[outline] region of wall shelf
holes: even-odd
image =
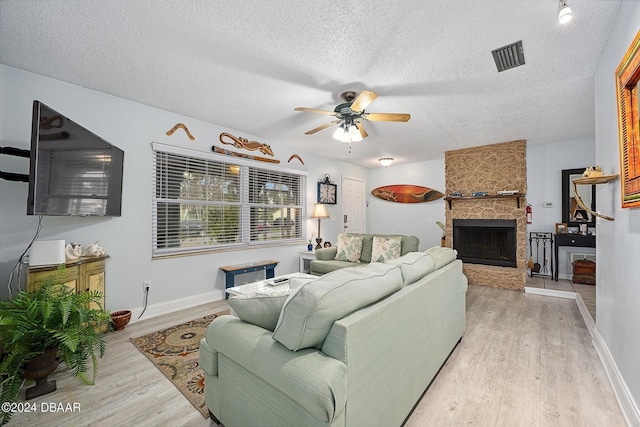
[[[618,178],[620,176],[616,174],[612,175],[604,175],[600,176],[588,177],[578,178],[573,180],[574,183],[579,185],[600,184],[608,183]]]
[[[579,206],[591,214],[595,216],[606,220],[613,221],[614,218],[606,215],[595,212],[585,206],[583,202],[578,193],[577,185],[584,185],[605,184],[617,179],[620,175],[614,174],[612,175],[602,175],[598,176],[577,178],[572,181],[574,192],[575,199]]]
[[[444,198],[448,202],[449,210],[453,209],[452,208],[452,201],[457,200],[475,200],[498,199],[515,199],[517,202],[517,208],[520,208],[520,199],[526,195],[522,193],[513,193],[515,194],[502,195],[498,195],[478,196],[475,197],[471,196],[451,197],[448,196]]]

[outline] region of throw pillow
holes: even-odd
[[[273,332],[275,328],[283,306],[292,291],[286,288],[286,290],[270,293],[257,293],[233,296],[228,301],[229,305],[240,319],[247,323],[255,325]]]
[[[385,262],[388,260],[398,258],[401,253],[401,244],[402,238],[398,237],[384,238],[386,237],[373,236],[371,263],[372,262]]]
[[[274,339],[293,351],[313,347],[320,349],[334,322],[401,289],[403,284],[401,271],[399,267],[374,262],[364,267],[343,268],[324,275],[312,282],[297,289],[285,303],[273,335]]]
[[[349,236],[345,234],[339,234],[338,236],[336,260],[353,262],[356,263],[360,263],[360,259],[363,245],[363,238],[359,236]]]

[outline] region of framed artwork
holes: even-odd
[[[640,207],[640,124],[639,111],[640,95],[639,91],[640,80],[640,36],[640,30],[616,70],[616,81],[618,112],[618,122],[620,153],[621,189],[622,208]]]
[[[566,223],[556,223],[555,228],[556,234],[566,234],[568,231],[568,227]]]
[[[318,203],[331,204],[337,204],[337,186],[338,185],[324,182],[318,182],[318,192],[317,199]]]

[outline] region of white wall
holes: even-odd
[[[555,224],[562,222],[562,170],[585,168],[595,163],[595,141],[590,139],[549,144],[533,145],[527,145],[527,202],[532,205],[533,212],[532,219],[532,224],[528,225],[528,232],[555,232]],[[595,253],[595,249],[589,248],[560,247],[558,263],[559,278],[570,278],[572,273],[569,253]],[[547,208],[543,206],[545,202],[553,202],[553,208]],[[602,205],[596,195],[596,208]],[[595,230],[589,230],[597,233],[598,223]],[[536,257],[534,248],[534,259]]]
[[[614,221],[597,220],[597,249],[597,328],[604,340],[636,404],[640,404],[640,370],[637,365],[640,358],[640,280],[637,267],[640,251],[640,209],[621,209],[620,180],[606,185],[599,185],[597,191],[598,209],[615,217]],[[607,174],[620,174],[616,94],[614,74],[616,69],[639,29],[640,15],[640,2],[622,1],[615,25],[596,69],[595,82],[596,161]]]
[[[306,249],[306,244],[151,260],[151,217],[152,153],[150,143],[155,141],[208,152],[220,133],[224,131],[270,144],[283,167],[307,170],[309,174],[307,199],[309,206],[316,201],[316,183],[325,172],[337,177],[343,173],[366,180],[367,169],[296,150],[306,163],[304,167],[297,161],[286,163],[293,150],[262,138],[190,118],[6,66],[0,64],[0,145],[29,149],[31,128],[32,100],[37,99],[74,120],[125,151],[122,211],[122,216],[110,218],[44,217],[40,239],[62,239],[86,244],[99,240],[111,256],[106,266],[106,307],[111,310],[132,309],[138,313],[143,303],[142,281],[152,280],[147,317],[177,308],[223,298],[224,276],[219,266],[273,258],[280,261],[275,273],[281,274],[298,270],[297,252]],[[36,231],[37,217],[26,215],[27,183],[0,181],[0,297],[6,298],[9,273]],[[0,155],[0,170],[18,173],[28,173],[29,160]],[[164,133],[179,122],[185,123],[197,140],[192,143],[181,130],[170,137]],[[339,231],[339,224],[325,219],[322,233]],[[317,225],[315,221],[307,220],[308,238]],[[238,277],[240,283],[256,279],[250,274]],[[330,213],[337,218],[341,209],[339,205],[330,208]]]
[[[371,190],[381,186],[397,184],[407,184],[418,185],[435,189],[443,193],[445,190],[444,159],[433,160],[370,170],[366,197],[368,206],[366,211],[368,227],[367,231],[371,233],[415,235],[420,239],[420,248],[423,250],[433,246],[439,246],[442,233],[440,228],[436,225],[436,221],[445,222],[445,201],[441,199],[424,203],[398,203],[382,200],[371,196]]]

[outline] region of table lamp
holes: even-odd
[[[319,203],[313,204],[311,218],[318,218],[318,232],[316,240],[317,244],[316,249],[320,249],[321,247],[322,238],[320,236],[320,223],[321,219],[326,218],[330,218],[325,204]]]

